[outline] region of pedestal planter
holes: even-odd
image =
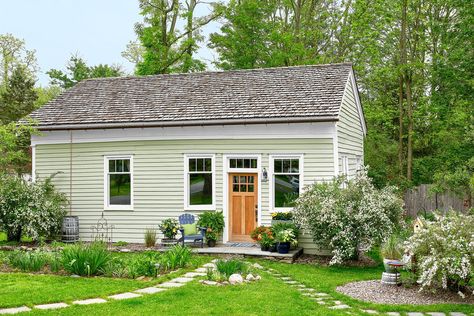
[[[278,253],[283,254],[289,253],[290,247],[290,243],[288,242],[282,242],[278,243]]]
[[[390,264],[398,264],[396,265],[402,264],[399,260],[389,259],[385,259],[384,257],[383,262],[385,270],[385,272],[390,273],[394,273],[398,272],[398,269],[394,266]]]
[[[173,246],[177,244],[178,242],[178,240],[174,238],[163,238],[161,241],[161,242],[164,247]]]

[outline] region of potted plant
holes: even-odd
[[[176,236],[178,232],[179,226],[179,224],[177,220],[172,218],[168,218],[168,219],[163,220],[161,224],[159,226],[160,231],[162,232],[165,238],[163,239],[163,243],[172,242],[176,241]]]
[[[293,216],[292,212],[274,212],[271,214],[272,218],[272,226],[279,223],[292,223],[293,217]]]
[[[274,242],[274,238],[273,233],[270,227],[263,226],[259,226],[252,231],[251,235],[250,235],[253,240],[260,244],[262,252],[263,251],[268,251]]]
[[[200,227],[206,228],[206,232],[205,235],[207,243],[209,247],[215,247],[216,243],[223,231],[225,224],[223,215],[222,211],[207,211],[200,214],[197,224]]]
[[[395,269],[388,264],[392,262],[399,263],[403,255],[402,251],[400,238],[397,235],[393,234],[381,245],[381,254],[383,258],[384,267],[387,273],[396,273]]]
[[[299,229],[297,225],[292,221],[278,221],[278,222],[272,225],[272,231],[275,236],[277,235],[279,231],[287,230],[288,229],[292,230],[294,236],[294,240],[291,244],[291,248],[293,248],[297,246],[297,242],[299,234]]]
[[[292,229],[287,229],[279,231],[276,235],[278,243],[278,253],[284,254],[289,252],[291,245],[291,244],[296,242],[296,237]]]

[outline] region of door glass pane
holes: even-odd
[[[254,185],[250,184],[249,186],[248,184],[248,192],[254,192]]]
[[[275,175],[274,195],[275,203],[275,207],[290,207],[294,206],[294,201],[298,198],[299,194],[299,175]]]
[[[253,184],[254,182],[254,176],[249,176],[248,179],[248,183],[249,183]]]
[[[246,189],[246,185],[245,184],[241,184],[240,187],[240,192],[246,192],[247,190]]]
[[[131,205],[131,182],[129,174],[109,174],[109,205]]]
[[[238,184],[234,184],[233,187],[233,192],[239,192],[239,185]]]
[[[240,176],[240,183],[247,183],[247,180],[246,182],[247,177],[245,176]]]
[[[239,177],[237,176],[233,176],[233,183],[235,184],[239,182]]]
[[[212,204],[212,173],[203,173],[199,174],[190,174],[189,179],[189,197],[190,205],[208,205]]]

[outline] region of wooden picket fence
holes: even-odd
[[[404,195],[405,208],[407,216],[416,217],[418,213],[431,212],[435,210],[439,210],[445,212],[451,209],[463,211],[467,211],[468,207],[468,203],[467,198],[462,198],[452,192],[440,193],[434,193],[430,192],[431,184],[423,184],[414,188],[407,190]],[[473,204],[471,199],[471,206]]]

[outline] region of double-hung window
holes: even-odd
[[[214,208],[214,156],[186,156],[185,163],[186,170],[185,183],[185,193],[186,195],[185,200],[186,208],[199,210],[212,209]]]
[[[273,205],[274,209],[287,209],[293,207],[296,199],[298,198],[301,190],[302,172],[302,161],[301,156],[287,156],[283,157],[272,157],[272,191]]]
[[[104,200],[105,204],[105,209],[116,210],[131,210],[133,207],[133,173],[132,156],[110,156],[105,158],[105,196]]]

